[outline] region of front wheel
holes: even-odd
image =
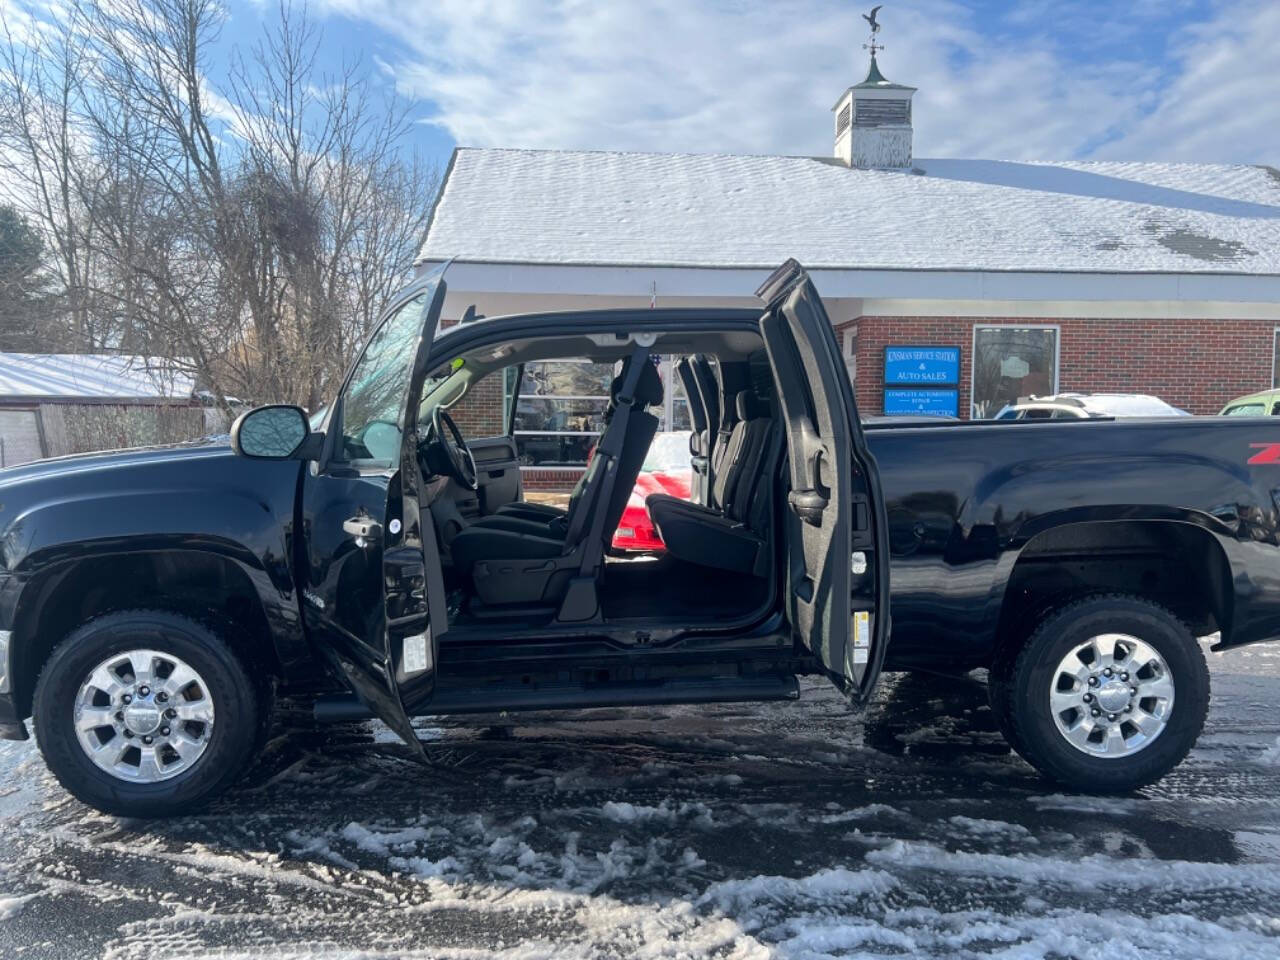
[[[238,658],[213,630],[185,617],[166,612],[137,610],[107,615],[88,622],[63,640],[45,664],[36,686],[33,710],[40,749],[51,771],[74,797],[104,812],[124,816],[163,816],[191,811],[227,788],[256,756],[264,713],[262,697]]]
[[[1209,675],[1202,650],[1187,626],[1162,606],[1129,595],[1104,595],[1069,603],[1048,614],[1015,656],[998,663],[991,671],[991,705],[1011,746],[1038,770],[1068,787],[1088,792],[1125,792],[1159,780],[1185,758],[1203,729],[1209,702]]]

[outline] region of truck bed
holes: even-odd
[[[1200,631],[1221,631],[1221,646],[1234,646],[1280,635],[1280,537],[1276,517],[1280,498],[1280,419],[1204,418],[1035,421],[957,421],[867,424],[867,436],[880,468],[891,538],[893,638],[889,667],[931,664],[977,665],[988,659],[999,630],[1021,615],[1031,616],[1047,594],[1081,588],[1099,591],[1139,588],[1157,595]]]

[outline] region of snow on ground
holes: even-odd
[[[1259,763],[1270,766],[1280,766],[1280,738],[1277,738],[1275,743],[1264,751],[1259,758]]]
[[[223,802],[197,816],[151,823],[102,817],[65,797],[30,743],[0,743],[0,956],[28,958],[436,958],[819,958],[834,957],[1280,959],[1280,766],[1261,762],[1279,737],[1280,666],[1273,658],[1215,657],[1215,693],[1209,728],[1187,763],[1159,785],[1122,799],[1075,795],[1042,781],[998,743],[979,683],[891,677],[873,713],[857,719],[822,684],[806,684],[802,703],[537,714],[501,738],[473,725],[423,723],[437,766],[422,767],[376,725],[281,732],[248,780]]]

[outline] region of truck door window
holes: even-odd
[[[388,468],[398,458],[401,432],[400,416],[409,388],[412,364],[428,299],[425,294],[412,299],[385,321],[369,341],[349,380],[342,408],[342,455],[344,459]]]

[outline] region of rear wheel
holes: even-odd
[[[239,659],[215,631],[186,617],[159,611],[129,611],[102,616],[80,627],[59,644],[40,673],[33,708],[39,745],[49,767],[64,787],[78,799],[105,812],[125,816],[161,816],[190,811],[228,788],[256,755],[263,723],[264,699]]]
[[[1015,654],[997,661],[990,674],[992,709],[1012,747],[1041,772],[1067,786],[1084,791],[1117,792],[1131,790],[1158,780],[1184,759],[1203,728],[1209,701],[1209,676],[1203,653],[1188,627],[1162,606],[1129,595],[1105,595],[1075,601],[1050,612]]]

